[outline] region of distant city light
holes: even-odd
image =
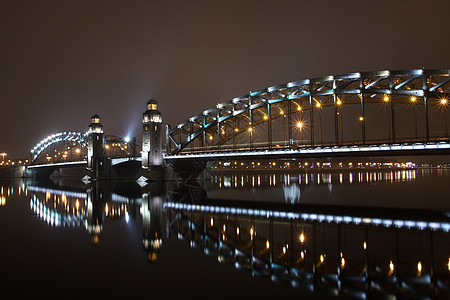
[[[125,142],[128,143],[129,143],[131,139],[129,138],[131,137],[126,136],[124,139]]]

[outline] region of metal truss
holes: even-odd
[[[71,142],[79,143],[81,148],[86,148],[86,139],[89,133],[73,132],[61,132],[59,133],[53,134],[41,141],[30,151],[31,159],[31,163],[35,163],[40,154],[50,147],[55,145],[58,143],[66,141]],[[123,137],[119,137],[114,135],[105,134],[104,139],[105,145],[115,150],[119,154],[111,156],[128,156],[129,154],[128,150],[121,147],[125,144],[129,145],[134,148],[131,149],[134,153],[135,149],[136,143],[134,138],[128,142],[125,141]]]
[[[61,132],[49,136],[41,141],[30,151],[31,157],[31,162],[34,162],[37,158],[44,150],[53,145],[62,141],[78,142],[84,145],[86,137],[87,137],[87,133],[75,132]]]
[[[264,126],[265,144],[259,148],[273,148],[272,121],[278,118],[285,117],[288,123],[286,142],[288,147],[293,147],[293,131],[295,126],[292,118],[295,112],[309,113],[309,146],[322,146],[322,128],[319,134],[315,131],[314,122],[321,122],[316,115],[315,111],[326,108],[334,110],[334,130],[335,144],[339,144],[342,137],[342,129],[339,123],[339,113],[342,106],[349,104],[357,105],[361,127],[361,143],[366,141],[366,112],[365,104],[370,103],[389,104],[390,114],[389,141],[395,142],[396,138],[394,104],[407,104],[412,102],[424,107],[425,135],[421,140],[430,141],[429,110],[431,106],[447,106],[447,100],[450,94],[450,69],[437,70],[417,69],[413,70],[366,72],[362,72],[297,81],[260,90],[235,98],[228,102],[220,103],[215,107],[208,109],[171,129],[167,125],[166,138],[166,149],[168,155],[190,152],[203,152],[236,149],[240,147],[237,143],[239,135],[245,135],[247,147],[255,148],[253,129],[260,125]]]

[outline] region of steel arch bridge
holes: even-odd
[[[450,70],[415,69],[411,70],[368,72],[362,72],[297,81],[256,91],[217,105],[194,116],[172,129],[168,125],[166,135],[166,143],[167,155],[174,156],[178,154],[282,148],[293,149],[301,147],[314,147],[334,145],[377,144],[393,144],[401,142],[419,142],[448,141],[447,110],[450,93]]]
[[[69,161],[83,161],[86,159],[87,151],[87,139],[88,133],[76,132],[60,132],[55,134],[50,135],[35,145],[30,152],[30,160],[31,164],[46,162],[59,163]],[[109,157],[124,157],[134,155],[136,145],[134,139],[126,142],[124,138],[113,135],[105,134],[104,139],[106,155]]]
[[[57,145],[59,143],[77,143],[81,153],[81,147],[86,148],[86,141],[87,133],[75,132],[61,132],[54,134],[50,135],[35,145],[30,152],[30,162],[32,163],[36,161],[40,155],[53,146]]]

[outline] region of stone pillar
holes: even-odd
[[[99,179],[104,177],[106,165],[104,164],[106,163],[104,150],[103,139],[103,126],[100,122],[100,117],[96,114],[91,117],[91,123],[88,128],[87,147],[88,145],[87,164],[87,176],[91,179]]]
[[[162,153],[162,143],[161,139],[162,131],[162,118],[157,106],[158,106],[158,102],[152,98],[151,100],[147,102],[147,109],[143,114],[143,125],[142,148],[142,175],[146,180],[155,181],[159,181],[163,179],[164,163]]]

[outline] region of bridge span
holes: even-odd
[[[450,70],[417,69],[396,71],[362,72],[296,81],[251,92],[243,96],[221,103],[194,116],[172,128],[166,124],[165,150],[160,147],[162,118],[157,108],[157,101],[149,100],[143,120],[143,138],[141,155],[135,152],[136,140],[131,145],[129,140],[111,135],[104,135],[103,154],[109,159],[112,166],[141,162],[142,166],[154,163],[161,164],[161,158],[167,163],[185,167],[194,162],[203,165],[211,160],[268,158],[272,159],[330,157],[400,156],[419,155],[450,155],[450,137],[448,133],[448,109],[450,93]],[[93,120],[91,133],[64,132],[52,135],[39,143],[31,151],[31,169],[82,165],[86,163],[89,134],[97,134]],[[152,136],[159,145],[153,144]],[[99,129],[104,134],[101,123]],[[154,134],[150,129],[155,128]]]

